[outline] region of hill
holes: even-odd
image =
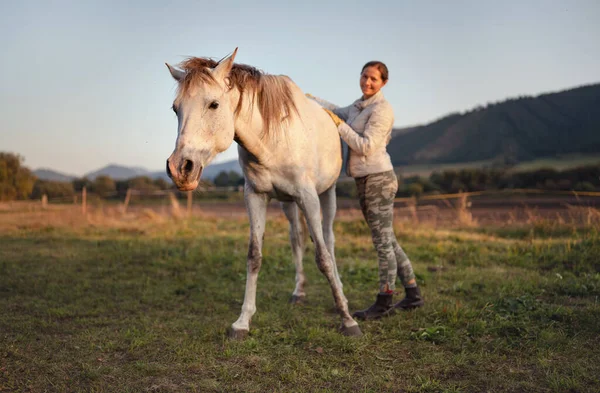
[[[534,97],[521,97],[490,104],[485,107],[478,107],[468,112],[451,114],[426,125],[394,130],[393,137],[388,147],[394,166],[434,163],[463,163],[477,161],[493,160],[500,163],[513,163],[541,158],[574,153],[600,153],[600,83],[554,93],[544,94]]]
[[[38,179],[51,181],[70,182],[77,177],[73,175],[64,174],[50,169],[44,168],[40,168],[32,172]]]
[[[103,175],[108,176],[116,180],[123,180],[141,176],[147,176],[154,179],[159,178],[171,181],[164,170],[153,172],[141,167],[130,167],[113,164],[88,173],[83,176],[93,181],[96,177]],[[202,175],[202,179],[212,180],[222,171],[235,171],[241,175],[242,171],[237,159],[221,163],[209,165],[204,171]],[[71,181],[79,177],[77,176],[64,174],[50,169],[41,168],[33,172],[36,177],[42,180],[57,181]]]
[[[118,180],[122,180],[132,178],[139,176],[148,176],[152,173],[146,169],[139,167],[130,167],[122,166],[114,164],[109,165],[95,171],[90,172],[84,175],[89,179],[93,180],[97,177],[102,175],[111,177],[113,179]]]

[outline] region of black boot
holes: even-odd
[[[405,310],[409,310],[423,306],[424,301],[421,295],[419,287],[414,287],[410,288],[405,288],[406,297],[399,302],[394,305],[395,309]]]
[[[357,311],[353,314],[353,317],[358,319],[365,320],[369,320],[378,319],[382,317],[388,316],[394,313],[394,308],[392,304],[393,297],[393,293],[378,293],[375,303],[365,310]]]

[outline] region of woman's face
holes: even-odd
[[[364,69],[361,75],[360,80],[360,85],[364,98],[367,99],[371,97],[377,93],[387,82],[382,80],[381,73],[375,66],[371,66]]]

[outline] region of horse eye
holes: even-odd
[[[217,101],[213,101],[209,106],[209,109],[213,109],[213,110],[218,108],[219,107],[219,103]]]

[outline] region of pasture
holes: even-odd
[[[249,226],[244,215],[211,214],[210,206],[185,219],[142,208],[123,215],[112,208],[90,210],[86,216],[70,206],[51,206],[45,210],[26,205],[0,209],[0,392],[86,391],[91,392],[309,392],[522,392],[591,392],[600,391],[600,301],[600,237],[597,221],[577,224],[542,218],[525,222],[499,222],[494,225],[432,225],[397,219],[396,235],[412,261],[426,301],[424,308],[377,321],[359,323],[365,336],[357,339],[340,336],[329,284],[315,266],[312,243],[303,259],[307,276],[307,303],[297,307],[287,303],[295,284],[285,217],[277,211],[269,213],[257,297],[257,309],[248,339],[240,342],[227,340],[226,329],[238,316],[242,305],[246,272],[245,264]],[[337,262],[352,312],[372,302],[377,286],[376,259],[367,226],[359,215],[341,211],[335,223]]]

